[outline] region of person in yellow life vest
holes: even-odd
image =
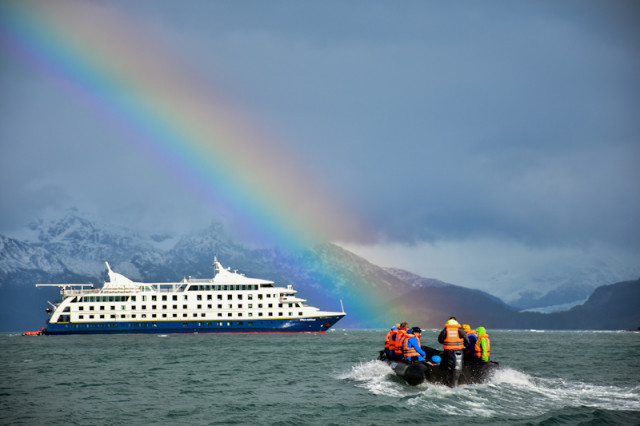
[[[397,331],[395,334],[395,340],[391,342],[390,351],[390,358],[395,359],[401,359],[403,356],[402,346],[405,334],[407,333],[408,323],[403,321],[399,326]]]
[[[477,331],[478,337],[474,350],[475,356],[485,362],[489,362],[490,352],[490,340],[485,328],[483,327],[478,327],[476,331]]]
[[[469,344],[465,349],[464,351],[465,357],[470,357],[474,356],[474,349],[477,339],[477,335],[476,330],[471,330],[469,325],[467,324],[463,324],[463,329],[467,335],[469,343]]]
[[[426,354],[421,347],[420,339],[421,335],[421,331],[420,327],[414,327],[404,336],[403,347],[403,359],[414,362],[417,361],[425,361]]]
[[[394,343],[398,329],[401,325],[398,323],[396,323],[387,334],[385,340],[384,352],[387,357],[390,355],[391,348]]]

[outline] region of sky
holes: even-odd
[[[552,287],[573,277],[595,286],[640,276],[640,47],[640,3],[621,1],[469,1],[447,2],[415,1],[232,1],[106,0],[79,3],[66,1],[26,2],[13,21],[0,21],[0,138],[0,233],[9,235],[37,217],[74,207],[106,219],[144,228],[183,232],[200,229],[219,216],[241,228],[243,220],[283,235],[283,223],[292,223],[288,238],[312,228],[314,236],[331,240],[381,266],[400,267],[421,275],[484,290],[508,299],[524,287]],[[60,46],[73,46],[74,60],[26,54],[7,27],[15,22],[29,22],[22,34],[34,34],[51,22],[61,28]],[[41,35],[42,52],[54,52],[56,40]],[[78,72],[83,51],[96,74]],[[192,138],[191,151],[180,151],[180,138]],[[220,136],[220,141],[205,147],[198,138]],[[5,17],[15,13],[9,0],[0,9]],[[197,162],[209,153],[218,160]],[[110,75],[99,82],[92,75]],[[198,168],[222,170],[213,174]]]

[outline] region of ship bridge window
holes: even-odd
[[[167,301],[167,296],[165,295],[162,296],[162,301]]]

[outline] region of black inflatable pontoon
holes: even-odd
[[[431,361],[423,361],[413,362],[397,359],[391,359],[387,357],[384,351],[380,351],[380,355],[377,360],[385,361],[394,371],[399,376],[405,379],[407,383],[413,386],[420,384],[426,380],[432,383],[438,383],[453,387],[463,384],[483,383],[489,379],[495,370],[499,368],[499,363],[491,361],[485,362],[473,357],[464,357],[462,351],[456,351],[450,360],[442,359],[441,363],[434,363]],[[441,355],[440,351],[423,345],[422,349],[427,353],[427,359],[431,359],[433,355]]]

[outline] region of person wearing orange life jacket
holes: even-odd
[[[450,372],[447,378],[451,387],[457,387],[459,377],[462,371],[464,361],[463,360],[464,355],[463,351],[465,347],[469,347],[469,343],[468,338],[463,328],[457,321],[455,317],[451,317],[446,323],[438,338],[439,343],[443,343],[443,354],[441,366]]]
[[[395,340],[393,340],[390,349],[390,358],[394,359],[402,359],[403,355],[402,346],[405,334],[407,333],[408,323],[406,322],[401,322],[395,335]]]
[[[451,317],[446,323],[438,338],[438,342],[442,344],[445,351],[456,350],[463,350],[464,348],[469,346],[469,341],[466,333],[459,323],[457,321],[455,317]]]
[[[477,327],[478,338],[474,350],[475,356],[485,362],[489,362],[490,350],[490,340],[485,328],[483,327]]]
[[[477,335],[476,330],[471,330],[469,325],[467,324],[463,324],[463,329],[467,335],[469,343],[468,347],[465,348],[464,353],[466,357],[470,357],[474,356],[474,349],[477,339]]]
[[[426,354],[421,347],[420,341],[421,331],[420,327],[414,327],[404,336],[403,347],[403,359],[409,361],[415,362],[416,361],[425,361]]]
[[[387,357],[389,358],[392,345],[395,346],[395,340],[398,329],[400,326],[399,322],[398,324],[395,324],[387,334],[385,340],[384,352]]]

